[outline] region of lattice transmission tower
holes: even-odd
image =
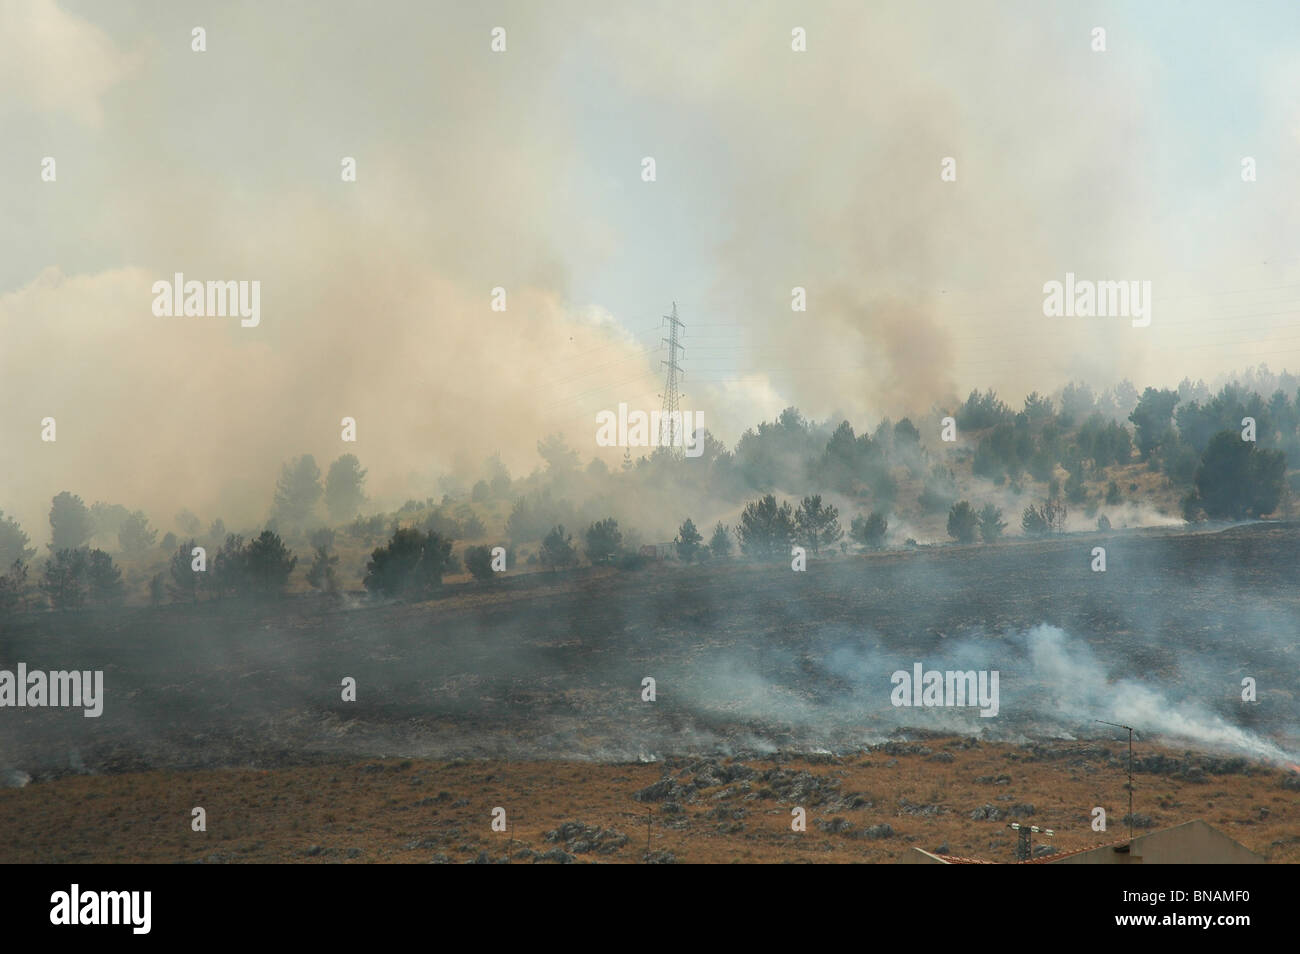
[[[669,347],[669,359],[660,362],[667,367],[665,387],[663,397],[660,443],[676,458],[682,458],[684,454],[683,443],[685,437],[678,432],[681,427],[679,379],[684,373],[678,363],[678,353],[685,351],[679,340],[679,329],[686,327],[678,318],[676,304],[674,300],[671,315],[662,318],[670,324],[669,337],[661,339]]]

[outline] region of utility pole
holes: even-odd
[[[1128,749],[1128,776],[1129,810],[1128,816],[1129,824],[1129,843],[1133,841],[1133,801],[1134,793],[1132,779],[1132,750],[1133,728],[1125,725],[1106,722],[1102,720],[1094,720],[1099,723],[1127,729],[1129,734]]]
[[[684,325],[678,318],[676,304],[674,300],[671,315],[662,317],[671,324],[669,337],[660,340],[669,346],[669,359],[660,363],[667,366],[667,371],[662,410],[660,445],[668,448],[673,457],[680,459],[684,456],[683,446],[684,436],[677,432],[681,426],[680,401],[678,386],[678,376],[684,374],[678,363],[678,351],[685,352],[679,341],[679,329],[684,329]]]

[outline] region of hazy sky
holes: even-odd
[[[535,440],[561,430],[585,459],[596,453],[594,413],[602,408],[659,406],[661,317],[676,299],[686,325],[686,401],[723,440],[792,403],[816,418],[845,413],[860,427],[992,386],[1016,405],[1030,389],[1055,390],[1072,378],[1165,385],[1267,362],[1274,371],[1300,366],[1300,55],[1300,8],[1296,4],[794,3],[113,3],[0,0],[0,505],[43,543],[49,498],[59,489],[149,510],[164,528],[179,505],[232,522],[264,517],[280,462],[308,451],[322,464],[353,450],[370,470],[373,496],[432,493],[428,477],[499,451],[517,474],[536,466]],[[1070,271],[1082,279],[1151,281],[1155,300],[1150,328],[1118,318],[1044,318],[1042,285]],[[261,281],[261,325],[243,329],[236,318],[155,318],[151,285],[179,271],[193,279]],[[343,415],[358,419],[358,444],[338,440]],[[57,443],[39,440],[43,417],[57,418]],[[507,288],[507,312],[489,309],[492,287]],[[790,311],[794,285],[807,288],[808,311]],[[357,182],[340,181],[342,157],[356,157]],[[489,49],[494,26],[507,30],[506,53]],[[807,52],[791,51],[792,28],[807,30]],[[1256,159],[1258,182],[1241,181],[1244,156]],[[955,157],[957,181],[940,181],[940,162]],[[641,181],[644,156],[656,158],[657,182]],[[190,49],[195,26],[206,28],[206,53]],[[41,181],[45,156],[56,159],[57,181]],[[1092,28],[1106,28],[1106,52],[1093,51]]]

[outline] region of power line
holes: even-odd
[[[620,382],[602,385],[592,388],[556,402],[547,406],[544,410],[550,410],[574,403],[595,394],[615,388],[621,388],[639,381],[656,376],[656,371],[650,370]]]

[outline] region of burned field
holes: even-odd
[[[7,710],[0,766],[11,777],[240,766],[273,767],[343,758],[652,760],[691,754],[845,753],[914,730],[939,730],[995,739],[1098,737],[1095,718],[1139,724],[1146,738],[1285,763],[1300,733],[1296,638],[1300,601],[1295,584],[1300,527],[1258,523],[1213,533],[1134,532],[975,548],[951,547],[814,561],[807,573],[750,565],[524,577],[500,587],[448,587],[447,598],[427,603],[333,608],[305,599],[276,604],[216,603],[109,612],[49,613],[21,617],[0,636],[0,659],[44,669],[104,668],[104,715],[89,720],[78,710]],[[913,666],[1001,671],[1001,705],[994,718],[971,708],[910,708],[891,705],[891,673]],[[1108,572],[1088,571],[1092,546],[1108,549]],[[1244,677],[1256,678],[1258,703],[1241,702]],[[356,678],[356,702],[342,702],[342,678]],[[655,678],[655,702],[641,701],[644,677]]]
[[[1257,523],[1216,532],[1134,532],[823,559],[799,575],[780,565],[673,566],[518,577],[492,587],[449,587],[443,599],[420,604],[220,603],[20,617],[0,635],[0,659],[49,670],[79,666],[105,670],[104,714],[86,719],[78,709],[7,709],[0,745],[0,824],[13,833],[1,861],[569,862],[574,861],[895,861],[913,846],[1010,861],[1010,819],[1058,828],[1058,851],[1109,838],[1088,828],[1090,806],[1110,805],[1112,832],[1122,826],[1126,745],[1094,718],[1139,725],[1137,825],[1160,827],[1204,817],[1274,862],[1300,861],[1300,783],[1290,764],[1299,745],[1295,582],[1300,526]],[[914,665],[1001,671],[999,711],[892,706],[890,674]],[[200,842],[181,821],[202,804],[213,824]],[[511,813],[505,842],[486,823],[498,804]],[[790,832],[790,808],[808,809],[807,832]],[[1088,569],[1093,546],[1107,547],[1107,572]],[[1258,702],[1241,702],[1244,677],[1256,679]],[[356,702],[341,701],[344,677],[356,679]],[[642,701],[644,677],[655,679],[655,701]]]
[[[367,758],[636,761],[700,755],[844,754],[923,730],[1000,740],[1112,738],[1094,719],[1137,724],[1143,740],[1285,764],[1300,746],[1296,574],[1300,526],[1257,524],[1201,533],[1159,531],[1077,535],[1041,542],[897,552],[813,561],[805,574],[781,565],[655,566],[639,572],[596,571],[515,578],[494,587],[449,587],[445,598],[427,603],[335,608],[306,599],[273,604],[224,603],[21,616],[0,635],[0,659],[43,669],[104,669],[105,712],[92,720],[75,709],[8,709],[0,745],[0,768],[12,784],[76,774],[294,765]],[[1000,671],[1001,702],[992,719],[975,710],[892,706],[890,674],[917,663],[929,668]],[[1107,572],[1090,571],[1090,551],[1107,547]],[[1256,680],[1258,702],[1241,702],[1242,679]],[[341,700],[344,677],[356,679],[356,702]],[[656,699],[642,701],[644,678],[655,679]]]

